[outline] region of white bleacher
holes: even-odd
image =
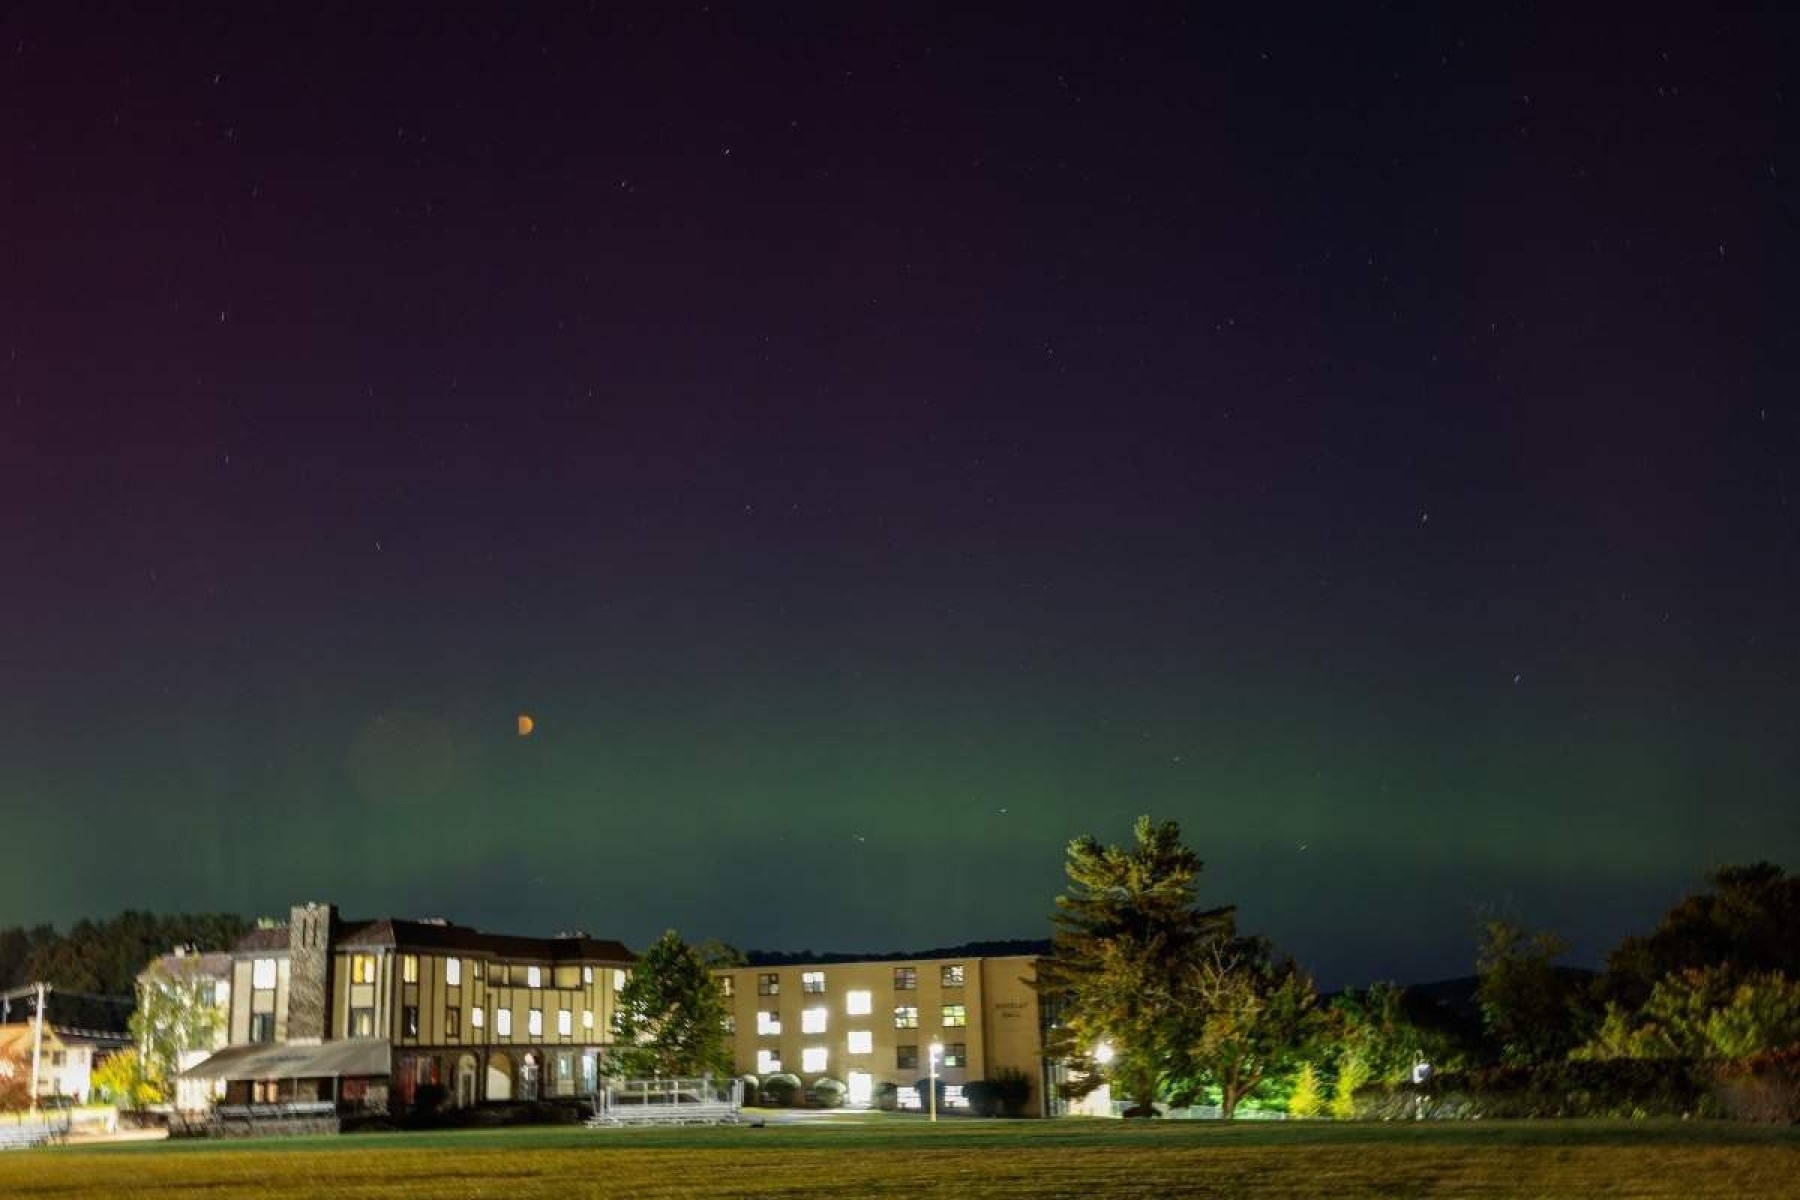
[[[585,1123],[589,1128],[609,1128],[639,1126],[735,1124],[740,1118],[742,1083],[738,1078],[723,1080],[704,1078],[664,1078],[611,1081],[593,1099],[594,1113]]]

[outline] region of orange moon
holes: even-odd
[[[517,728],[518,736],[523,737],[529,736],[533,732],[536,722],[530,715],[521,713],[517,718]]]

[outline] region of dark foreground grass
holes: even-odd
[[[216,1143],[182,1142],[11,1153],[0,1158],[0,1196],[304,1197],[502,1197],[519,1200],[547,1197],[827,1196],[1308,1197],[1800,1197],[1800,1131],[1697,1123],[1498,1122],[1383,1125],[1300,1123],[1126,1125],[1118,1122],[946,1122],[934,1127],[913,1119],[875,1118],[834,1123],[742,1128],[597,1132],[563,1128]]]

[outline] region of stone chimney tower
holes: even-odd
[[[318,1043],[325,1038],[331,988],[331,948],[336,915],[335,906],[310,903],[292,908],[290,916],[290,967],[287,1026],[288,1041]]]

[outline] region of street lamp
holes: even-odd
[[[935,1041],[929,1045],[929,1120],[934,1123],[937,1121],[937,1085],[938,1069],[943,1050],[942,1044]]]
[[[1113,1061],[1115,1054],[1110,1042],[1102,1041],[1096,1047],[1093,1053],[1093,1058],[1096,1063],[1103,1067],[1108,1065]]]

